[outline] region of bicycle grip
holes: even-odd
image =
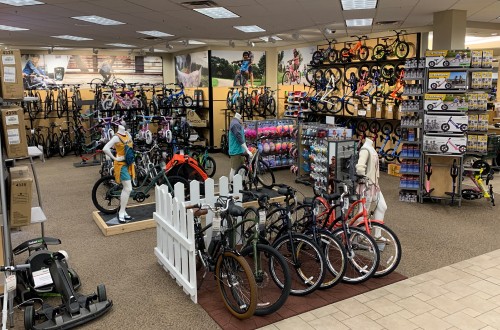
[[[201,208],[201,205],[200,204],[195,204],[191,205],[185,207],[186,211],[188,209],[199,208],[197,209]]]

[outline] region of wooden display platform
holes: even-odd
[[[153,218],[153,214],[156,209],[155,203],[150,203],[146,204],[141,204],[129,207],[127,207],[127,213],[135,219],[125,224],[118,223],[117,214],[105,214],[99,211],[94,211],[92,214],[94,221],[102,232],[104,236],[109,236],[147,229],[154,228],[156,227],[156,223]],[[284,196],[278,194],[275,190],[263,188],[259,192],[267,193],[270,197],[270,203],[280,203],[284,202]],[[258,207],[257,200],[248,200],[245,196],[242,206],[245,207]]]
[[[135,219],[123,224],[118,222],[117,218],[118,214],[105,214],[99,211],[93,211],[93,219],[100,229],[104,236],[110,236],[125,233],[147,229],[156,227],[156,224],[153,218],[153,213],[156,210],[155,203],[149,203],[128,207],[127,211],[129,215]]]

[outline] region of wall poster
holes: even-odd
[[[175,75],[177,83],[183,83],[185,87],[208,87],[208,52],[198,52],[175,56],[175,63],[176,71]]]
[[[265,77],[266,67],[266,55],[264,51],[234,51],[218,50],[216,51],[212,51],[210,61],[212,77],[212,87],[239,86],[241,83],[240,70],[243,66],[244,70],[248,66],[249,75],[243,79],[247,81],[247,86],[265,86],[266,81]],[[250,61],[251,65],[241,63],[244,61]]]

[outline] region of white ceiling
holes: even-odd
[[[180,41],[187,39],[203,41],[210,45],[228,46],[229,40],[235,40],[236,46],[244,46],[249,41],[261,42],[258,37],[276,35],[284,39],[274,44],[259,44],[259,46],[283,46],[300,43],[310,43],[323,39],[323,29],[328,28],[337,31],[332,36],[338,39],[361,33],[366,34],[404,28],[416,31],[423,27],[427,30],[432,26],[434,12],[452,9],[466,10],[468,23],[472,24],[477,35],[487,35],[500,29],[500,0],[379,0],[377,8],[372,10],[341,11],[340,0],[214,0],[219,6],[223,6],[240,16],[241,18],[214,20],[181,5],[185,0],[40,0],[47,4],[34,6],[18,7],[0,4],[0,24],[31,29],[17,32],[0,31],[0,44],[26,49],[45,46],[59,46],[77,48],[112,48],[107,43],[126,43],[145,49],[152,47],[165,50],[167,40],[174,46],[173,52],[186,49]],[[97,15],[127,23],[119,26],[102,26],[71,19],[71,16]],[[374,18],[374,26],[346,30],[345,20],[350,18]],[[175,35],[158,40],[145,40],[140,38],[145,37],[135,31],[156,30]],[[267,31],[260,33],[244,33],[233,28],[234,25],[258,25]],[[74,41],[51,38],[50,36],[64,34],[92,38],[92,41]],[[375,23],[388,20],[400,22],[393,25],[379,25]],[[293,40],[292,35],[299,33],[299,40]]]

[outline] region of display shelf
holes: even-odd
[[[429,89],[425,92],[429,94],[464,94],[468,92],[470,92],[470,90],[466,89],[456,89],[452,90],[438,89],[435,90]]]
[[[421,108],[420,109],[414,110],[410,110],[404,109],[406,110],[399,109],[399,112],[404,113],[421,113],[425,110]]]
[[[446,72],[451,71],[449,72],[464,71],[486,71],[490,70],[491,72],[491,68],[487,69],[485,68],[481,68],[461,67],[428,67],[429,72]]]
[[[417,97],[421,97],[424,95],[421,93],[403,93],[403,96],[408,96]]]
[[[488,134],[488,131],[480,130],[482,131],[472,130],[467,130],[466,134],[480,135],[484,135]]]
[[[420,188],[414,188],[402,187],[400,184],[399,189],[401,190],[414,191],[418,191],[416,192],[420,191]]]
[[[408,77],[404,77],[403,80],[406,81],[421,81],[426,79],[425,77],[413,78]]]
[[[421,128],[421,125],[413,125],[401,124],[401,128]]]

